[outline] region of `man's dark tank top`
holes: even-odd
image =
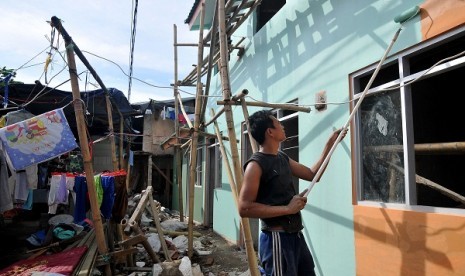
[[[258,152],[254,153],[248,161],[244,165],[244,170],[249,162],[254,161],[258,163],[263,171],[260,179],[260,184],[257,195],[256,202],[268,205],[277,206],[287,205],[297,193],[293,185],[293,180],[289,162],[289,157],[284,153],[279,151],[277,155],[269,154]],[[280,226],[287,232],[297,232],[303,229],[301,215],[300,211],[295,214],[261,219],[262,223],[262,230],[268,230],[273,227]]]

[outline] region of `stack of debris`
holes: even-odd
[[[146,190],[129,198],[127,212],[120,224],[107,220],[105,224],[107,241],[110,252],[103,255],[98,253],[96,237],[92,222],[87,219],[82,224],[75,224],[71,215],[61,214],[48,219],[47,227],[31,235],[26,241],[30,244],[29,250],[25,252],[23,260],[0,271],[0,275],[12,271],[25,273],[16,275],[32,275],[28,272],[52,272],[56,275],[102,275],[106,264],[111,266],[112,275],[180,275],[199,276],[203,275],[216,276],[248,275],[246,254],[221,238],[202,226],[195,224],[193,234],[193,249],[194,255],[191,260],[187,255],[188,247],[188,240],[187,223],[180,220],[179,212],[170,210],[160,205],[152,196],[152,187],[149,186]],[[69,262],[66,270],[59,270],[65,266],[55,264],[58,259],[65,259]],[[231,251],[223,251],[224,247]]]

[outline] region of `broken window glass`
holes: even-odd
[[[398,90],[394,92],[382,93],[366,96],[360,106],[361,116],[361,157],[363,163],[362,170],[362,199],[390,203],[405,203],[405,185],[403,169],[404,164],[403,153],[402,123],[400,94]]]

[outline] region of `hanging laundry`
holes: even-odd
[[[186,124],[187,123],[186,119],[183,114],[178,114],[178,121],[183,124]]]
[[[168,119],[174,120],[175,118],[175,109],[172,107],[167,107],[166,110],[165,114],[165,118]]]
[[[90,201],[89,203],[87,184],[86,177],[83,175],[79,175],[75,177],[74,190],[76,194],[76,202],[74,212],[74,221],[75,223],[79,223],[84,220],[86,219],[86,213],[90,208]]]
[[[1,150],[0,148],[0,213],[13,209],[13,204],[12,195],[8,181],[8,170],[5,157],[4,157],[2,148]]]
[[[21,170],[33,164],[37,164],[53,158],[67,152],[71,151],[77,147],[76,141],[64,115],[63,109],[57,109],[40,115],[5,127],[0,129],[0,137],[7,155],[7,159],[12,166],[14,170]]]
[[[112,172],[108,172],[102,173],[101,177],[102,181],[102,186],[104,190],[104,196],[101,208],[102,215],[107,219],[111,218],[115,222],[119,223],[126,213],[128,201],[126,186],[126,171],[123,169],[116,171]]]

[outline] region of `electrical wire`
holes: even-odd
[[[461,56],[465,55],[465,51],[463,51],[455,55],[440,60],[434,64],[429,68],[422,73],[421,75],[416,78],[415,78],[410,81],[404,83],[404,84],[388,88],[386,88],[378,90],[379,91],[387,91],[396,90],[416,82],[424,77],[429,72],[439,65],[443,63]]]
[[[96,54],[90,52],[85,50],[81,50],[81,52],[86,53],[91,55],[109,62],[113,64],[118,67],[123,74],[128,77],[130,77],[129,76],[120,65],[115,62],[111,60]],[[149,83],[136,77],[131,77],[131,78],[136,80],[147,85],[155,88],[168,89],[173,89],[173,87],[169,86],[160,86]],[[178,88],[178,90],[184,93],[191,95],[195,95],[195,94]]]

